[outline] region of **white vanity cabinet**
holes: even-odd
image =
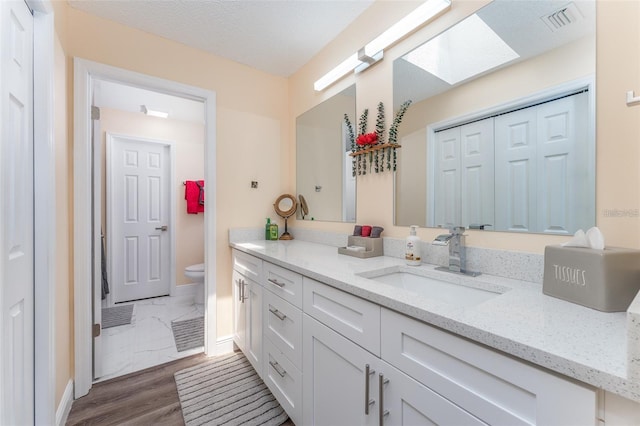
[[[418,425],[424,424],[461,425],[597,425],[597,392],[591,387],[557,375],[515,358],[427,324],[269,262],[256,259],[234,250],[234,340],[252,362],[262,360],[262,366],[256,369],[295,424],[302,425]],[[261,304],[260,314],[248,301]],[[255,281],[248,276],[262,277],[262,281]],[[256,330],[261,330],[261,339],[256,338]]]
[[[346,425],[405,425],[409,426],[441,424],[460,425],[481,425],[485,424],[459,407],[326,326],[306,314],[303,320],[304,375],[303,380],[303,425]]]
[[[263,313],[264,355],[263,369],[265,382],[278,401],[288,414],[294,423],[301,425],[302,413],[302,309],[302,276],[296,273],[265,261],[263,267],[264,276]]]
[[[485,422],[494,425],[595,425],[597,416],[597,397],[595,389],[561,377],[421,322],[383,307],[381,336],[382,358],[399,369]]]
[[[262,377],[263,362],[262,357],[263,348],[262,311],[263,307],[262,298],[263,290],[260,282],[262,275],[262,260],[238,251],[233,250],[232,290],[233,302],[233,340],[236,346],[245,354],[260,377]]]

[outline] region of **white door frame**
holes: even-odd
[[[55,339],[55,286],[56,230],[55,207],[55,138],[54,115],[54,43],[55,37],[53,8],[49,0],[25,0],[33,11],[34,21],[34,184],[34,263],[39,266],[34,270],[34,282],[35,334],[34,338],[35,424],[54,424],[56,419],[55,388],[56,384]]]
[[[216,205],[215,189],[216,185],[215,165],[216,161],[216,96],[215,92],[90,61],[75,57],[74,62],[74,255],[74,304],[75,378],[74,395],[76,399],[87,394],[92,385],[92,341],[91,266],[92,262],[91,243],[91,228],[92,224],[91,205],[91,90],[94,79],[109,80],[181,97],[202,101],[205,105],[205,158],[204,177],[211,194],[207,199],[205,219],[205,353],[210,356],[216,354],[216,223],[215,219]]]
[[[146,138],[128,135],[107,132],[106,139],[106,150],[107,158],[106,165],[107,169],[106,188],[106,198],[107,202],[106,211],[106,232],[108,236],[107,243],[107,251],[108,277],[113,277],[114,273],[111,268],[112,267],[111,260],[115,257],[113,246],[110,244],[114,241],[112,232],[113,230],[111,223],[113,216],[113,203],[109,202],[111,199],[113,188],[113,184],[112,180],[114,177],[111,173],[111,160],[113,160],[113,143],[114,139],[135,142],[140,142],[161,145],[168,147],[169,165],[169,179],[167,183],[170,189],[169,198],[169,219],[168,223],[170,255],[169,288],[170,295],[175,295],[176,279],[176,231],[175,227],[176,219],[176,203],[175,176],[175,143],[171,141]],[[110,299],[109,307],[113,304],[113,299]],[[116,287],[110,285],[110,289]]]

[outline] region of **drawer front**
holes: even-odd
[[[263,286],[286,301],[299,308],[302,308],[302,276],[299,274],[273,264],[266,262],[264,264],[264,277]]]
[[[576,424],[595,424],[596,414],[596,394],[594,389],[574,382],[449,333],[416,320],[383,308],[382,313],[381,343],[383,359],[423,384],[489,424],[520,425],[538,424],[551,425]]]
[[[280,351],[267,339],[265,339],[264,346],[265,351],[264,356],[264,364],[263,377],[265,382],[275,397],[294,423],[300,425],[302,424],[302,375],[298,369],[290,362],[284,354]]]
[[[263,314],[264,334],[289,360],[293,362],[296,367],[301,370],[302,364],[302,351],[301,347],[302,333],[302,311],[269,291],[265,291],[263,296],[264,300],[263,304],[264,308]]]
[[[255,257],[240,251],[233,249],[232,255],[233,269],[244,275],[244,276],[253,280],[258,283],[261,283],[262,272],[263,268],[263,261]]]
[[[304,277],[304,296],[303,300],[304,312],[376,355],[380,355],[380,307],[375,304],[309,278]]]

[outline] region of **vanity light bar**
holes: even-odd
[[[359,72],[365,69],[382,58],[384,49],[390,46],[418,28],[436,18],[451,7],[451,0],[427,0],[425,3],[406,16],[370,42],[362,49],[352,55],[315,82],[313,87],[317,91],[321,91],[343,77],[351,71]],[[366,60],[370,58],[374,59],[374,61]]]
[[[381,51],[395,43],[420,27],[438,17],[444,12],[450,9],[451,5],[451,0],[428,0],[409,14],[403,18],[366,45],[364,49],[366,55],[372,57]]]

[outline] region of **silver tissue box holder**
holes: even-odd
[[[621,312],[626,310],[640,289],[640,250],[623,248],[609,247],[602,250],[554,245],[545,247],[544,264],[543,293],[558,298],[604,312]]]
[[[354,246],[363,247],[365,250],[358,251],[349,249],[346,247],[338,247],[338,253],[361,258],[369,258],[383,255],[383,238],[376,238],[356,236],[349,235],[348,238],[348,246]]]

